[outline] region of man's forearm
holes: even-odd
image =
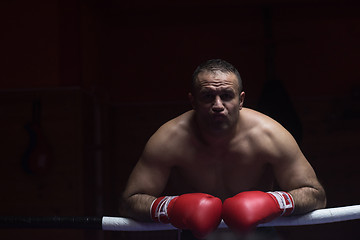
[[[325,192],[322,187],[317,188],[309,187],[304,187],[296,189],[289,191],[289,193],[294,197],[295,207],[294,214],[303,214],[317,209],[324,208],[326,205],[326,199]]]
[[[135,194],[131,196],[126,198],[124,197],[122,201],[120,212],[122,216],[131,218],[140,221],[151,221],[150,212],[150,208],[152,203],[156,198],[152,196],[145,194]]]

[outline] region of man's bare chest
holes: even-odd
[[[203,192],[208,193],[222,198],[226,198],[234,195],[239,192],[251,190],[267,190],[272,183],[271,172],[268,164],[264,161],[255,157],[234,153],[232,154],[215,155],[207,154],[200,155],[196,158],[183,159],[183,163],[178,165],[173,173],[177,176],[179,187],[184,189],[182,191]]]

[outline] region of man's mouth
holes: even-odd
[[[226,115],[222,113],[214,113],[211,115],[214,120],[221,120],[226,118]]]

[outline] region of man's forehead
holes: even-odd
[[[219,87],[225,88],[238,87],[238,82],[237,78],[235,74],[230,72],[223,72],[219,70],[215,71],[206,71],[199,73],[197,80],[198,84],[201,88],[204,87]]]
[[[232,86],[221,86],[217,87],[213,86],[204,86],[199,89],[200,94],[201,93],[205,93],[217,91],[215,92],[232,92],[236,91],[236,88]]]

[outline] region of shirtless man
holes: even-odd
[[[269,117],[250,109],[243,107],[245,93],[242,88],[242,81],[238,72],[231,64],[219,59],[206,61],[196,69],[193,76],[192,90],[189,96],[193,109],[169,121],[159,128],[147,143],[142,155],[131,174],[122,197],[124,208],[121,215],[141,221],[153,220],[165,223],[169,222],[180,229],[189,229],[199,238],[203,238],[216,228],[222,218],[233,231],[246,232],[254,228],[261,222],[268,222],[281,215],[301,214],[326,206],[326,199],[324,190],[319,182],[313,169],[302,153],[293,137],[278,123]],[[265,192],[272,191],[272,176],[281,190],[277,192]],[[160,197],[165,195],[179,195],[179,197]],[[171,185],[173,178],[177,183]]]

